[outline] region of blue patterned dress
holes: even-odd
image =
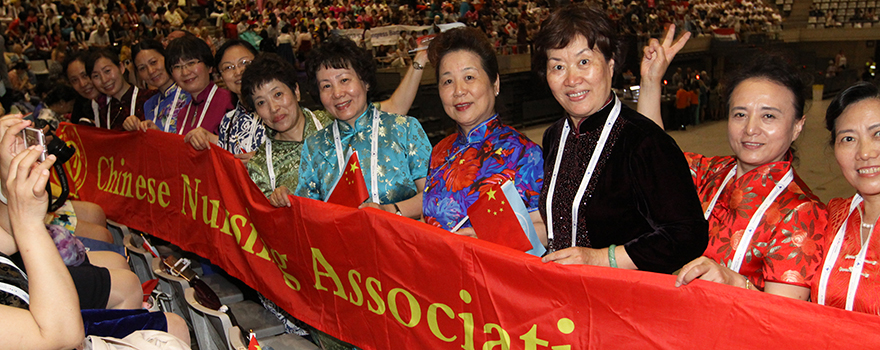
[[[180,89],[176,83],[170,86],[169,88],[154,95],[144,103],[144,109],[145,119],[153,121],[159,129],[165,131],[166,123],[170,121],[167,132],[176,133],[177,118],[180,114],[183,107],[188,104],[191,99],[190,94]],[[173,106],[175,94],[179,91],[181,92],[175,105]]]
[[[512,180],[530,213],[538,209],[540,193],[543,182],[543,156],[539,146],[514,129],[500,122],[496,115],[471,130],[465,138],[461,131],[447,137],[437,144],[432,153],[423,202],[423,212],[426,222],[450,231],[467,213],[467,208],[475,202],[488,186]],[[469,221],[464,227],[472,226]]]

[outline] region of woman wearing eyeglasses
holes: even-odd
[[[245,41],[238,39],[226,41],[217,51],[215,56],[217,63],[216,67],[220,73],[226,87],[237,96],[236,107],[225,115],[221,122],[217,139],[217,144],[222,148],[232,153],[239,159],[246,163],[263,142],[265,128],[259,119],[245,108],[241,100],[241,91],[242,77],[246,67],[253,61],[258,52],[254,47]]]
[[[211,79],[211,74],[214,67],[214,59],[210,47],[202,40],[192,35],[186,35],[170,42],[166,49],[166,57],[165,64],[178,86],[193,97],[188,106],[183,107],[180,114],[177,118],[177,134],[185,135],[185,141],[193,145],[197,149],[206,149],[212,142],[212,135],[217,135],[220,123],[226,112],[235,108],[232,102],[232,95],[229,90],[216,86]]]

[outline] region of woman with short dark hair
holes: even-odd
[[[543,156],[539,146],[517,131],[501,122],[495,107],[497,96],[500,90],[500,78],[497,59],[493,47],[483,32],[473,28],[455,28],[440,34],[431,42],[429,57],[436,70],[439,94],[445,111],[458,125],[457,132],[443,139],[433,148],[423,201],[423,214],[427,223],[449,230],[455,228],[467,214],[467,209],[484,193],[491,190],[491,186],[513,181],[530,214],[541,241],[546,241],[546,232],[538,208],[540,193],[543,182]],[[467,223],[455,233],[476,237],[471,224]]]
[[[307,63],[310,89],[316,100],[320,100],[328,113],[336,119],[331,125],[307,140],[303,150],[300,181],[295,194],[324,201],[346,160],[345,155],[349,147],[357,151],[370,197],[368,205],[418,219],[422,213],[422,195],[431,146],[418,120],[393,112],[409,110],[419,80],[407,80],[413,70],[422,71],[414,65],[390,99],[379,103],[372,102],[377,86],[374,63],[371,55],[346,37],[332,37],[314,50]]]
[[[189,33],[179,38],[172,40],[166,48],[165,66],[179,87],[190,94],[192,98],[191,102],[181,110],[181,114],[177,117],[177,134],[185,135],[185,140],[198,149],[206,149],[211,142],[211,135],[216,135],[221,121],[224,115],[235,107],[232,103],[232,95],[229,90],[217,86],[213,83],[211,75],[214,68],[214,58],[210,48],[203,40]]]
[[[622,58],[615,29],[603,11],[580,5],[572,5],[557,10],[546,20],[536,38],[532,64],[533,70],[547,82],[554,96],[566,112],[566,116],[546,130],[543,140],[545,179],[539,207],[547,226],[551,253],[542,259],[546,262],[598,265],[670,273],[701,254],[706,248],[706,226],[685,159],[675,141],[648,119],[625,106],[611,91],[612,77]]]
[[[288,196],[299,184],[301,155],[305,139],[314,134],[332,122],[333,118],[329,113],[314,113],[308,109],[299,105],[300,92],[295,71],[292,65],[278,55],[272,54],[260,54],[248,67],[241,79],[241,97],[244,103],[251,105],[256,114],[268,129],[265,143],[256,149],[253,157],[247,164],[248,174],[275,207],[290,206]]]
[[[212,142],[233,154],[244,162],[248,161],[264,140],[264,125],[245,106],[241,91],[244,72],[258,54],[257,50],[247,42],[239,39],[234,39],[225,42],[217,51],[215,55],[216,68],[227,88],[236,95],[236,108],[226,113],[221,122],[216,140],[212,138]]]

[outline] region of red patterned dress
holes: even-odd
[[[810,287],[814,275],[819,268],[824,251],[824,238],[827,217],[825,207],[795,173],[794,179],[769,207],[758,225],[742,263],[739,273],[747,277],[756,287],[763,289],[766,281],[805,287]],[[764,165],[728,182],[719,197],[709,217],[709,243],[703,255],[729,267],[736,253],[736,249],[751,218],[772,190],[791,168],[791,161],[780,161]],[[733,156],[709,157],[691,153],[685,153],[704,211],[706,210],[728,174],[737,163]]]
[[[854,259],[862,247],[860,240],[861,213],[864,208],[864,202],[860,204],[862,210],[854,210],[847,221],[852,198],[835,198],[828,203],[828,224],[825,236],[825,246],[829,248],[843,222],[847,222],[845,233],[840,252],[832,268],[828,280],[825,299],[825,305],[845,309],[849,281],[851,276],[849,269],[853,267]],[[864,266],[862,270],[862,279],[859,283],[853,302],[853,311],[880,315],[880,258],[880,241],[876,227],[866,253]],[[817,272],[811,291],[811,300],[818,303],[818,293],[820,276]]]

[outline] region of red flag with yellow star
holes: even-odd
[[[250,333],[248,337],[249,339],[248,346],[248,350],[262,350],[262,348],[259,343],[256,337],[255,333],[251,332]]]
[[[522,251],[531,250],[532,246],[507,198],[502,190],[501,185],[495,184],[488,188],[467,210],[470,221],[478,238],[484,240],[510,247]]]
[[[326,202],[356,208],[369,198],[369,194],[359,162],[356,151],[351,153],[345,166],[344,170],[334,186],[330,189],[330,195],[327,197]]]

